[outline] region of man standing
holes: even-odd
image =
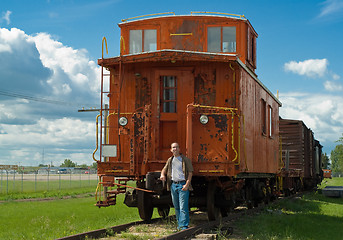
[[[171,192],[172,200],[175,210],[176,217],[178,224],[178,229],[181,230],[187,229],[189,224],[189,191],[192,190],[191,181],[193,173],[193,168],[191,160],[180,153],[180,148],[178,143],[175,142],[171,144],[171,151],[173,155],[168,159],[166,164],[162,170],[161,174],[160,179],[164,181],[167,180],[167,190]]]

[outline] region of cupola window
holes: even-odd
[[[147,29],[143,30],[130,30],[130,54],[140,53],[141,52],[145,52],[156,51],[157,49],[157,30],[155,29]]]
[[[210,52],[236,52],[236,27],[208,27],[207,32],[207,51]]]

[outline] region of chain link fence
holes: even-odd
[[[0,169],[0,194],[24,193],[37,192],[59,190],[78,188],[94,187],[95,190],[98,182],[98,178],[95,172],[90,170],[86,171],[80,171],[76,172],[68,171],[63,172],[63,171],[57,173],[48,171],[37,171],[33,173],[27,174],[22,173],[13,170],[1,171]]]

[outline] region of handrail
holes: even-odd
[[[211,106],[196,104],[189,104],[193,106],[193,107],[204,108],[208,108],[221,110],[232,111],[238,111],[238,109],[236,108],[220,107],[215,106]]]
[[[99,176],[99,178],[97,186],[95,193],[95,198],[96,202],[98,199],[98,192],[99,194],[99,201],[101,201],[101,190],[102,192],[101,187],[101,183],[100,185],[101,180],[101,176]]]
[[[106,138],[107,136],[106,143],[109,143],[109,118],[111,115],[115,115],[116,113],[114,110],[112,113],[108,114],[106,121],[106,127],[107,125],[106,133],[107,131]]]
[[[125,45],[125,41],[123,36],[121,36],[120,39],[120,54],[122,54],[122,49],[125,51],[126,50]]]
[[[231,112],[231,136],[232,138],[231,143],[232,147],[231,145],[233,152],[234,150],[235,155],[234,159],[231,161],[234,162],[238,159],[238,163],[239,165],[240,161],[238,157],[238,153],[236,149],[235,150],[234,141],[234,114],[235,113]],[[240,140],[240,134],[238,134],[238,144]]]
[[[198,11],[191,11],[191,15],[195,13],[196,14],[211,14],[226,15],[230,16],[239,17],[241,19],[246,19],[245,15],[233,14],[226,13],[216,12],[199,11]]]
[[[99,160],[96,160],[95,155],[96,151],[97,153],[98,147],[98,119],[101,115],[100,113],[98,116],[97,114],[96,121],[96,148],[93,152],[93,160],[97,162]]]
[[[102,59],[103,57],[104,47],[104,43],[105,41],[106,50],[106,54],[108,54],[108,52],[107,41],[105,37],[103,37],[102,42]]]
[[[150,16],[163,15],[167,14],[171,14],[175,15],[175,12],[164,12],[166,13],[161,13],[149,14],[138,16],[125,19],[122,19],[122,22],[128,22],[126,21],[131,20],[133,19],[145,17]]]
[[[245,132],[245,117],[246,116],[242,115],[243,125],[243,140],[244,138],[243,147],[244,154],[245,164],[245,170],[248,171],[247,159],[246,148]]]

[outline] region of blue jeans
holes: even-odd
[[[180,184],[172,183],[171,186],[171,192],[172,200],[175,210],[176,217],[178,224],[178,229],[182,230],[188,228],[189,222],[189,190],[185,191],[181,190],[184,184]]]

